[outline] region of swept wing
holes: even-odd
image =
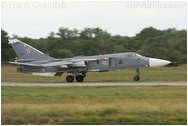
[[[30,63],[16,62],[8,62],[10,63],[20,65],[32,66],[39,67],[55,67],[68,68],[68,66],[73,67],[86,67],[85,62],[95,61],[101,59],[102,58],[89,58],[78,59],[76,58],[77,59],[72,58],[74,59],[69,59],[61,61],[54,61],[47,63],[36,63],[28,62]],[[102,59],[106,59],[108,58],[103,58]]]

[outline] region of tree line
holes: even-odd
[[[164,30],[159,30],[152,27],[145,28],[139,33],[132,37],[116,35],[112,35],[106,31],[100,28],[86,28],[83,30],[74,29],[70,29],[62,27],[58,31],[57,33],[51,32],[46,38],[34,39],[27,37],[20,37],[17,35],[12,35],[16,38],[38,49],[43,52],[48,54],[53,57],[58,58],[67,58],[82,55],[87,56],[92,55],[107,54],[127,52],[135,52],[148,57],[152,57],[169,60],[174,62],[183,63],[187,63],[187,30],[176,30],[175,28],[171,28]],[[9,61],[13,61],[16,56],[15,52],[13,50],[9,44],[8,46],[8,38],[9,38],[8,34],[5,30],[1,29],[1,59],[2,63]]]

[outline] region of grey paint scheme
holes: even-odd
[[[19,72],[29,73],[36,72],[42,72],[40,73],[47,72],[74,72],[74,71],[79,69],[79,71],[103,71],[119,69],[132,68],[136,68],[149,67],[149,58],[141,56],[133,52],[125,53],[109,54],[105,55],[93,56],[84,56],[86,57],[81,56],[73,57],[74,58],[56,59],[51,57],[32,47],[27,44],[18,40],[13,42],[9,42],[15,51],[19,58],[17,59],[18,69]],[[88,61],[84,61],[86,66],[84,67],[71,67],[71,65],[68,66],[68,68],[62,68],[54,66],[55,67],[35,67],[39,64],[42,64],[54,62],[65,61],[71,61],[76,59],[78,59],[81,61],[85,59],[94,59],[96,60]],[[19,63],[37,64],[36,65],[36,66],[23,65],[19,65]],[[31,49],[30,53],[27,53],[27,49]],[[122,62],[122,64],[119,63],[120,59]],[[103,62],[107,62],[104,65]]]
[[[24,59],[26,63],[27,62],[34,60],[50,60],[55,59],[51,57],[32,47],[27,44],[20,41],[16,41],[18,42],[12,43],[9,42],[13,48],[20,60],[20,61],[24,62],[24,61]],[[27,54],[26,49],[31,49],[32,53],[28,53]],[[26,61],[25,59],[27,59]]]
[[[56,67],[38,67],[32,66],[18,65],[19,72],[29,73],[36,72],[74,72],[74,71],[79,69],[79,71],[99,71],[101,72],[109,70],[113,70],[129,68],[138,68],[149,67],[149,58],[145,57],[132,57],[126,56],[130,54],[131,53],[120,53],[116,54],[104,55],[98,56],[80,57],[78,58],[80,59],[91,58],[95,58],[99,60],[85,62],[86,67],[83,68],[75,67],[62,68]],[[75,58],[68,58],[68,59],[50,60],[44,60],[29,62],[29,63],[33,64],[37,64],[53,62],[63,61],[68,61],[73,59]],[[108,65],[102,65],[103,61],[107,61],[108,63]],[[121,60],[124,62],[121,64],[119,64],[119,60]]]
[[[83,75],[88,72],[90,71],[94,71],[105,72],[111,70],[123,69],[130,68],[137,68],[150,67],[150,62],[148,57],[144,57],[140,55],[133,52],[123,53],[112,54],[93,56],[79,56],[71,58],[58,59],[51,57],[32,47],[27,44],[20,41],[21,40],[13,39],[9,39],[9,44],[12,46],[16,53],[18,57],[16,61],[14,62],[9,62],[12,63],[17,64],[17,70],[18,72],[27,73],[42,73],[52,73],[56,73],[52,76],[61,76],[64,72],[73,73],[74,77],[79,73],[84,73]]]

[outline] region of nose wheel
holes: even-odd
[[[140,80],[140,76],[139,75],[140,69],[137,69],[137,74],[138,75],[134,76],[133,80],[135,81],[139,81]]]
[[[139,81],[140,77],[137,75],[136,76],[135,75],[133,79],[135,80],[133,81]]]

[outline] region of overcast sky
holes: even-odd
[[[65,27],[71,29],[77,29],[82,30],[86,27],[94,28],[99,27],[105,30],[113,35],[133,36],[140,32],[144,28],[151,26],[158,29],[162,30],[170,28],[175,28],[179,30],[187,29],[187,7],[186,2],[151,2],[131,2],[125,1],[115,2],[107,2],[109,1],[102,2],[98,1],[94,2],[82,2],[42,1],[39,2],[35,1],[13,2],[3,1],[5,2],[1,2],[1,26],[4,30],[8,32],[10,37],[13,34],[23,37],[25,36],[33,38],[44,38],[48,36],[51,30],[57,34],[59,27]]]

